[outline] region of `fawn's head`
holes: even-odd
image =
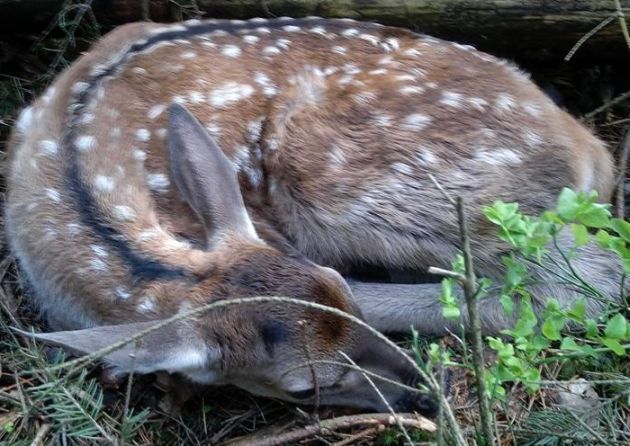
[[[161,371],[177,372],[197,382],[211,384],[234,384],[260,395],[275,397],[295,402],[351,406],[368,409],[387,410],[385,400],[397,410],[416,410],[431,414],[435,408],[427,397],[396,385],[392,381],[414,386],[420,377],[408,361],[370,335],[368,330],[341,316],[296,303],[271,301],[252,303],[234,302],[194,317],[163,325],[134,342],[106,355],[105,359],[122,372],[133,370],[142,373]],[[172,177],[182,197],[197,214],[205,229],[207,250],[215,260],[204,277],[193,285],[180,288],[186,297],[181,311],[193,310],[209,303],[258,296],[282,296],[327,306],[361,318],[349,287],[337,271],[317,265],[297,254],[284,252],[267,244],[258,235],[245,207],[233,165],[198,121],[181,105],[170,107],[168,147]],[[41,339],[82,352],[91,352],[128,338],[160,322],[150,321],[36,335]],[[390,381],[374,379],[383,396],[376,394],[364,375],[355,365]]]

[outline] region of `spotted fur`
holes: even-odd
[[[264,294],[281,294],[322,303],[362,316],[381,330],[406,330],[411,324],[423,333],[443,333],[452,326],[442,318],[435,285],[396,286],[353,284],[354,297],[333,267],[343,271],[358,263],[425,272],[429,266],[448,267],[459,249],[455,211],[434,184],[434,177],[450,195],[463,197],[468,205],[475,260],[480,274],[495,278],[501,276],[501,256],[507,251],[479,210],[495,200],[518,201],[526,214],[551,208],[561,187],[598,191],[602,199],[609,199],[613,182],[612,162],[603,144],[578,122],[553,104],[517,67],[469,47],[378,24],[339,20],[281,18],[272,20],[189,22],[175,25],[135,24],[118,27],[64,73],[40,99],[22,113],[12,136],[6,219],[10,243],[35,291],[35,299],[54,329],[82,331],[47,336],[52,341],[85,349],[114,336],[108,326],[119,323],[120,337],[145,323],[219,299]],[[307,372],[286,376],[281,372],[304,359],[303,330],[311,330],[312,358],[331,358],[341,348],[393,377],[408,376],[408,371],[387,352],[363,342],[356,328],[334,317],[294,307],[268,307],[221,312],[163,331],[147,341],[142,370],[174,369],[202,382],[231,382],[259,393],[294,400],[290,395],[309,394],[313,384]],[[618,261],[588,245],[575,265],[583,277],[611,296],[617,296]],[[380,408],[379,400],[355,385],[335,386],[348,377],[333,367],[321,366],[322,402]],[[486,299],[482,315],[485,331],[495,332],[509,323],[495,299]],[[558,286],[534,286],[536,306],[552,293],[568,306],[576,298],[575,291]],[[392,386],[387,398],[410,401]],[[535,271],[542,283],[550,283],[549,272]],[[124,354],[108,358],[124,369]],[[590,301],[589,312],[595,315],[602,305]],[[561,247],[570,244],[569,236],[561,234]],[[165,359],[155,360],[156,348]]]

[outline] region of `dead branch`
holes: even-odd
[[[256,435],[249,436],[224,443],[225,446],[271,446],[287,444],[293,444],[298,441],[317,435],[324,435],[338,430],[347,429],[359,426],[396,426],[400,424],[406,427],[419,429],[431,432],[435,432],[437,428],[434,422],[415,414],[405,413],[394,416],[389,413],[377,413],[375,414],[362,414],[346,416],[342,416],[320,421],[319,423],[310,425],[287,432],[276,435],[266,435],[262,436]]]

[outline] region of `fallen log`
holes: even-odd
[[[91,6],[97,18],[113,25],[138,20],[172,21],[200,14],[205,17],[243,19],[258,17],[288,16],[297,17],[312,15],[327,17],[347,17],[406,27],[436,36],[471,44],[499,55],[519,55],[519,59],[547,60],[563,58],[578,40],[603,21],[608,20],[607,24],[584,43],[575,57],[592,60],[620,60],[630,58],[630,52],[621,32],[614,1],[610,0],[351,0],[202,0],[173,2],[166,0],[92,0]],[[25,23],[33,24],[46,19],[50,21],[66,2],[62,0],[0,0],[0,27],[15,27]],[[622,11],[630,12],[630,0],[621,0]]]

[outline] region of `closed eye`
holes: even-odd
[[[313,388],[309,388],[311,389],[306,389],[298,391],[288,392],[287,393],[291,398],[298,399],[307,399],[313,397],[315,394],[315,389]]]

